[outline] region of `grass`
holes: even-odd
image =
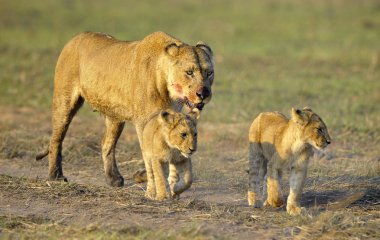
[[[264,2],[258,1],[210,1],[206,3],[195,1],[166,1],[154,5],[137,1],[124,2],[115,0],[110,2],[96,1],[57,1],[53,2],[41,1],[2,1],[0,25],[2,32],[0,39],[1,52],[0,69],[1,83],[0,100],[3,105],[26,106],[46,109],[50,108],[55,63],[61,48],[71,37],[85,30],[107,32],[121,39],[138,39],[153,31],[162,30],[172,34],[189,43],[204,40],[214,48],[217,64],[214,100],[208,105],[204,115],[204,121],[233,123],[250,121],[261,111],[279,110],[288,113],[292,106],[311,106],[325,119],[332,131],[335,138],[348,131],[363,141],[380,142],[380,129],[376,123],[380,121],[378,103],[380,99],[379,66],[380,49],[377,43],[380,36],[378,29],[380,25],[380,8],[377,1],[358,2],[354,1],[311,1],[307,3],[293,0]]]
[[[235,0],[181,1],[170,0],[153,3],[146,1],[99,0],[69,1],[16,1],[0,0],[0,160],[5,168],[14,165],[21,169],[39,170],[46,167],[47,162],[33,163],[34,153],[47,145],[50,132],[50,115],[54,70],[59,53],[66,42],[78,33],[85,31],[106,32],[120,39],[139,39],[154,31],[163,30],[192,45],[200,40],[210,44],[216,55],[216,77],[213,88],[213,99],[205,108],[199,126],[199,150],[193,162],[196,180],[191,191],[211,194],[225,188],[240,197],[245,194],[247,177],[244,173],[247,160],[247,130],[253,118],[261,112],[277,110],[289,115],[291,107],[311,106],[326,122],[334,142],[327,152],[317,154],[311,162],[303,201],[308,207],[308,215],[292,219],[281,210],[268,210],[252,214],[252,210],[232,203],[218,204],[202,201],[192,196],[184,202],[160,206],[144,203],[141,191],[136,196],[95,186],[63,185],[50,190],[44,182],[25,179],[0,177],[4,187],[14,183],[9,190],[16,196],[24,191],[34,194],[36,201],[43,200],[47,206],[54,206],[53,197],[63,196],[69,209],[71,199],[115,201],[105,195],[130,199],[124,203],[134,207],[132,211],[120,208],[124,212],[143,211],[139,204],[153,206],[153,216],[168,221],[164,216],[167,209],[179,211],[195,218],[194,224],[175,231],[128,225],[124,228],[108,229],[101,225],[77,226],[78,218],[74,224],[59,222],[60,218],[54,215],[25,216],[21,214],[0,216],[0,238],[53,238],[106,239],[113,238],[150,239],[156,236],[163,239],[222,238],[223,234],[216,234],[215,229],[230,228],[255,229],[261,234],[267,227],[281,238],[315,239],[378,238],[379,214],[378,206],[380,165],[379,160],[380,134],[380,48],[378,42],[380,38],[380,2],[375,0],[357,1],[353,0],[319,1],[278,0],[264,1]],[[100,141],[104,123],[86,105],[74,120],[64,144],[64,163],[68,173],[80,179],[89,178],[88,182],[97,181],[102,171],[100,155]],[[137,139],[132,127],[127,125],[116,153],[125,176],[131,176],[138,167],[129,161],[141,158]],[[103,209],[89,209],[91,217],[109,217],[112,206],[102,205]],[[198,220],[203,218],[214,226],[211,232]],[[78,203],[76,211],[88,205]],[[334,202],[342,203],[335,209],[331,209]],[[358,193],[361,197],[354,201]],[[244,233],[241,229],[234,232]]]

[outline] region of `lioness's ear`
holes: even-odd
[[[198,47],[205,51],[208,55],[212,57],[213,55],[212,49],[206,44],[201,41],[199,41],[196,45],[196,47]]]
[[[296,109],[292,108],[291,112],[292,118],[296,123],[302,126],[304,126],[309,120],[309,115],[304,112],[298,109]]]
[[[179,52],[179,47],[176,43],[172,43],[170,44],[167,46],[166,46],[165,50],[169,55],[174,57],[177,56],[178,56]]]

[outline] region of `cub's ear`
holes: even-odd
[[[307,106],[303,108],[304,111],[308,111],[312,112],[312,109],[308,106]]]
[[[160,118],[159,120],[164,123],[167,124],[173,123],[174,121],[174,115],[172,111],[168,109],[169,110],[164,110],[160,112]]]
[[[166,53],[173,57],[178,56],[179,52],[179,47],[176,43],[172,43],[168,45],[165,48]]]
[[[294,121],[298,124],[302,126],[306,125],[308,123],[309,119],[309,115],[303,111],[301,110],[292,108],[291,113],[293,121]]]
[[[197,121],[200,117],[200,110],[196,108],[194,108],[189,114],[188,112],[188,116],[192,118]]]
[[[196,47],[201,48],[203,50],[211,57],[213,56],[213,54],[212,50],[208,45],[201,41],[199,41],[196,45]]]

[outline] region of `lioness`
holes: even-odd
[[[195,119],[185,114],[172,111],[168,109],[159,113],[154,115],[150,121],[146,125],[143,131],[142,142],[142,149],[148,181],[147,184],[146,196],[151,199],[158,200],[162,200],[170,194],[173,198],[179,197],[180,194],[191,186],[192,182],[192,166],[190,156],[196,151],[197,145],[197,132]],[[173,157],[173,153],[177,155],[183,155],[183,158]],[[170,192],[167,191],[170,183]],[[170,169],[170,173],[168,177],[168,168]]]
[[[270,205],[276,207],[283,205],[283,198],[280,186],[281,175],[284,168],[290,168],[290,175],[289,179],[290,187],[290,192],[287,201],[287,212],[291,215],[300,215],[301,209],[298,202],[301,195],[304,182],[306,175],[309,158],[313,153],[312,147],[319,149],[325,148],[331,141],[326,125],[320,117],[309,108],[305,108],[302,110],[296,110],[293,108],[291,112],[291,119],[286,118],[283,114],[276,112],[261,113],[253,122],[249,131],[249,180],[248,201],[249,205],[256,207],[262,207],[263,189],[261,185],[263,184],[265,175],[267,174],[267,198],[263,206]]]
[[[102,142],[102,155],[107,183],[112,186],[122,186],[125,182],[118,169],[115,158],[115,146],[124,126],[124,121],[132,121],[135,125],[140,144],[143,128],[150,115],[158,111],[169,108],[179,111],[185,106],[186,111],[201,110],[205,104],[209,102],[212,94],[211,87],[214,77],[214,67],[213,54],[209,46],[203,43],[199,43],[195,46],[191,46],[163,32],[155,32],[138,41],[120,41],[106,34],[86,32],[75,37],[66,44],[61,53],[58,60],[55,73],[52,113],[52,126],[53,130],[48,150],[36,156],[36,159],[40,159],[49,154],[49,179],[67,181],[63,174],[62,167],[62,143],[71,121],[85,100],[96,110],[105,115],[106,130]]]

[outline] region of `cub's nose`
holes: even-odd
[[[190,152],[192,153],[197,150],[195,149],[189,148]]]
[[[210,96],[210,90],[206,87],[204,87],[202,88],[196,92],[196,95],[203,100]]]
[[[332,142],[329,140],[327,140],[326,143],[329,144]]]

